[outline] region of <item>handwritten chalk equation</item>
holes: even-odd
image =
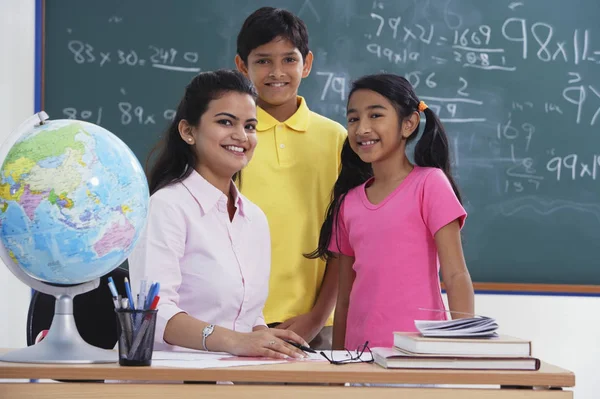
[[[139,67],[150,66],[159,69],[178,72],[185,72],[198,73],[202,69],[198,66],[199,56],[198,52],[191,51],[181,52],[174,48],[164,48],[150,45],[145,49],[141,51],[137,51],[132,49],[118,49],[114,51],[101,51],[94,48],[91,44],[78,40],[71,40],[66,44],[73,57],[73,61],[78,64],[95,64],[101,67],[114,64],[131,67]]]
[[[113,120],[115,116],[122,126],[135,125],[155,125],[167,121],[172,121],[176,113],[175,109],[167,109],[157,113],[150,111],[139,105],[130,102],[122,101],[111,107],[102,106],[94,107],[90,107],[78,109],[74,107],[67,107],[62,110],[62,115],[68,119],[75,119],[82,120],[94,123],[98,125],[102,125],[103,117]]]
[[[547,163],[546,166],[547,171],[552,173],[557,182],[568,180],[574,181],[575,180],[587,179],[596,180],[600,166],[600,154],[592,154],[584,156],[575,153],[552,157]],[[548,152],[553,154],[557,151],[553,149]]]
[[[459,23],[442,25],[438,23],[421,24],[413,22],[414,17],[410,15],[406,16],[387,11],[381,2],[369,12],[368,17],[373,23],[364,35],[368,42],[365,50],[379,59],[386,59],[395,66],[412,62],[416,63],[419,59],[428,58],[437,64],[455,62],[466,68],[474,68],[493,71],[517,71],[517,59],[509,60],[507,53],[516,49],[522,60],[532,59],[546,63],[558,62],[577,65],[587,62],[600,64],[600,48],[593,38],[593,31],[585,27],[574,29],[570,32],[561,31],[559,35],[553,25],[544,21],[530,21],[526,18],[514,17],[507,17],[496,27],[486,24],[463,28],[462,17],[445,9],[445,18],[451,15]]]

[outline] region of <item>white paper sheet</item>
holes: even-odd
[[[270,364],[281,364],[293,361],[328,361],[319,354],[310,354],[306,359],[300,360],[293,359],[289,360],[280,360],[261,357],[244,357],[232,355],[227,353],[195,351],[187,352],[171,351],[155,351],[153,354],[152,367],[171,367],[200,369],[209,368],[223,368],[241,366],[263,365]],[[336,360],[342,359],[346,352],[335,355]]]

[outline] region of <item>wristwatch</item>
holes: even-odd
[[[206,340],[214,331],[215,326],[212,324],[211,324],[207,326],[202,330],[202,344],[205,351],[209,351],[208,350],[206,346]]]

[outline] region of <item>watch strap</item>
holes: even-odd
[[[206,346],[206,340],[214,331],[215,326],[212,324],[210,324],[203,329],[202,336],[202,345],[204,350],[207,351],[208,351],[207,347]]]

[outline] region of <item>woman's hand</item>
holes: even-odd
[[[309,346],[304,340],[291,330],[269,329],[265,326],[261,329],[247,333],[236,332],[216,325],[214,331],[203,343],[202,335],[194,332],[201,331],[209,324],[194,318],[183,312],[172,317],[167,324],[164,335],[164,339],[167,343],[193,349],[206,350],[216,352],[226,352],[241,356],[257,356],[281,359],[296,358],[303,358],[308,357],[303,351],[284,341],[288,341],[307,346]]]
[[[288,330],[272,329],[265,329],[248,333],[238,333],[231,339],[228,352],[240,356],[258,356],[282,359],[296,358],[299,359],[308,357],[303,351],[284,341],[291,341],[305,346],[309,346],[302,338],[292,331]]]

